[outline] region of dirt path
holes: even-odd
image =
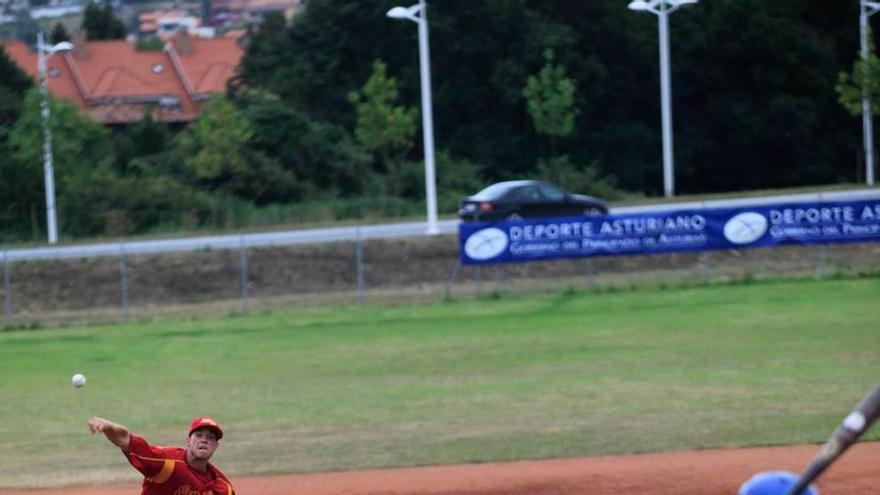
[[[734,495],[742,482],[758,472],[779,469],[800,472],[817,452],[817,445],[806,446],[685,452],[554,460],[443,466],[381,470],[234,478],[237,494],[284,495],[503,495]],[[880,493],[880,442],[857,444],[823,475],[817,485],[823,495],[867,495]],[[139,493],[139,483],[43,490],[0,491],[0,495],[101,495]]]

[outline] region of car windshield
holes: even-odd
[[[473,199],[479,201],[495,200],[505,195],[511,190],[523,185],[523,182],[500,182],[487,187],[472,196]]]

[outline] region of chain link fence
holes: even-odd
[[[599,291],[628,289],[645,286],[738,282],[784,277],[827,277],[872,275],[880,273],[880,244],[789,246],[776,248],[628,256],[600,256],[579,259],[477,267],[459,265],[457,238],[453,235],[401,239],[376,239],[291,246],[251,247],[242,242],[237,249],[129,255],[121,242],[116,256],[74,259],[11,262],[6,251],[2,253],[3,328],[22,329],[44,326],[127,321],[207,315],[227,315],[321,306],[413,304],[509,294],[515,295],[568,290]]]

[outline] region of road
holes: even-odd
[[[35,248],[11,249],[2,252],[2,262],[7,263],[18,261],[102,257],[124,254],[139,254],[224,249],[238,249],[244,246],[255,247],[282,245],[309,244],[367,239],[414,237],[426,235],[426,225],[423,221],[384,224],[228,235],[206,236],[172,239],[130,241]],[[612,208],[610,214],[625,214],[663,212],[674,210],[754,206],[779,203],[794,203],[828,201],[850,201],[880,199],[880,187],[854,190],[780,195],[718,200],[655,204]],[[457,232],[459,219],[439,221],[440,234],[453,234]]]

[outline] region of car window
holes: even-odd
[[[541,194],[537,186],[533,185],[525,185],[513,189],[505,196],[505,200],[521,202],[526,202],[541,201]]]
[[[546,183],[542,183],[538,185],[545,199],[552,201],[563,201],[566,195],[565,191],[551,184]]]

